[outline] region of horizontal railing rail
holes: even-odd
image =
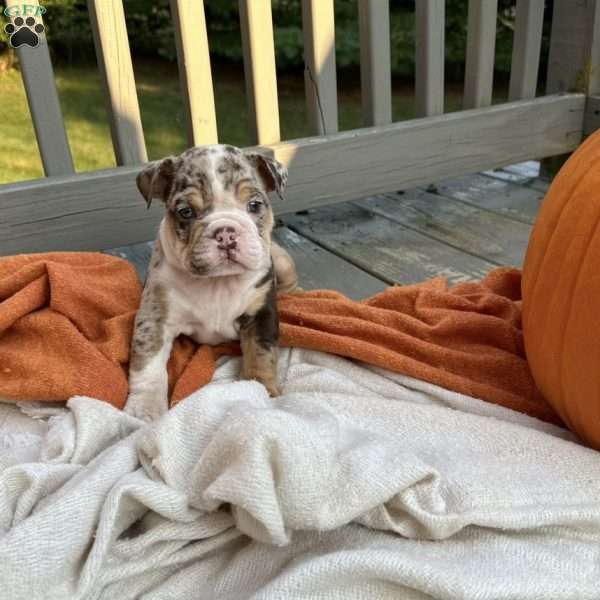
[[[262,146],[263,151],[272,154],[289,167],[289,179],[284,201],[276,201],[276,212],[282,214],[388,191],[409,188],[451,177],[521,161],[533,156],[540,158],[573,151],[581,141],[585,98],[584,94],[567,94],[522,101],[421,119]],[[6,185],[0,193],[0,246],[5,253],[84,249],[104,249],[148,240],[153,236],[162,212],[158,202],[147,212],[134,182],[139,167],[123,167],[108,170]]]

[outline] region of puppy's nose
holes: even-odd
[[[224,227],[220,227],[214,231],[213,236],[216,241],[218,245],[219,249],[227,249],[227,250],[236,248],[237,244],[237,240],[239,235],[235,228],[229,226]]]

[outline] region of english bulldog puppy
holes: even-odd
[[[137,177],[137,186],[149,206],[154,198],[165,203],[165,214],[161,223],[135,324],[130,359],[129,394],[125,410],[143,420],[153,420],[167,410],[168,392],[167,365],[173,342],[178,335],[184,334],[201,344],[215,344],[240,339],[242,351],[241,379],[254,379],[264,384],[271,395],[278,396],[277,371],[277,352],[279,325],[276,301],[276,291],[292,291],[297,285],[296,269],[288,253],[271,240],[274,218],[268,192],[276,192],[280,197],[287,181],[287,170],[280,162],[256,152],[246,152],[229,145],[211,145],[191,148],[180,155],[168,157],[148,164]]]

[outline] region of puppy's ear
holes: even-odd
[[[161,160],[150,162],[144,168],[138,175],[136,179],[137,186],[140,192],[146,200],[147,207],[149,208],[154,197],[166,202],[171,186],[175,171],[175,157],[171,156]]]
[[[268,192],[275,191],[283,200],[283,191],[287,183],[287,178],[288,174],[287,169],[282,163],[272,158],[256,152],[250,152],[245,154],[249,162],[255,169],[262,181],[265,188]]]

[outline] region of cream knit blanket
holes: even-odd
[[[215,382],[188,398],[150,427],[95,399],[75,397],[46,422],[32,422],[30,427],[7,406],[0,413],[0,589],[2,598],[213,599],[273,598],[290,599],[411,598],[502,599],[600,599],[600,454],[572,442],[568,433],[520,414],[411,379],[324,354],[293,349],[282,351],[281,368],[284,396],[272,400],[256,382],[234,382],[239,359],[226,359],[217,371]]]

